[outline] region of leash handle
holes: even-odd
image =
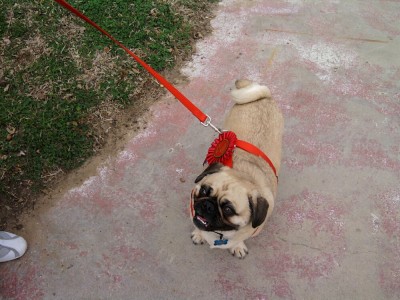
[[[138,63],[146,70],[161,84],[178,100],[205,126],[209,125],[215,130],[217,128],[210,123],[211,118],[205,114],[197,107],[177,89],[163,77],[130,50],[117,40],[110,34],[74,7],[64,0],[53,0],[92,26],[106,36],[127,53]]]

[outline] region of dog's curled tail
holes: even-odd
[[[271,94],[269,88],[266,86],[257,84],[245,79],[243,80],[237,80],[235,83],[236,88],[231,93],[234,102],[238,104],[243,104],[251,102],[256,101],[263,98],[270,98]]]

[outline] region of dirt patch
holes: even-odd
[[[86,121],[92,126],[91,134],[95,141],[94,146],[94,156],[87,160],[83,166],[70,172],[66,172],[60,168],[51,170],[41,177],[47,186],[39,195],[32,195],[27,182],[20,186],[24,189],[23,197],[18,196],[22,193],[8,195],[8,200],[1,201],[4,205],[0,210],[0,229],[19,230],[24,227],[23,215],[33,216],[42,210],[51,207],[56,199],[72,187],[80,184],[87,178],[96,174],[98,166],[123,148],[127,140],[142,130],[146,128],[147,120],[151,117],[148,108],[164,95],[167,91],[163,88],[149,75],[141,75],[136,88],[130,96],[134,100],[130,106],[125,108],[114,102],[106,100],[99,105],[90,110],[90,114]],[[182,6],[176,6],[177,12],[185,18],[192,26],[192,51],[174,51],[176,66],[163,74],[171,83],[182,83],[185,79],[179,71],[183,64],[188,60],[195,49],[194,44],[197,40],[203,38],[211,31],[210,22],[213,16],[212,12],[216,4],[212,4],[208,1],[199,0],[196,5],[200,5],[201,9],[194,14],[191,10],[187,10]],[[89,82],[95,87],[98,83],[97,79],[104,74],[111,72],[121,72],[113,69],[115,57],[109,55],[107,49],[98,53],[92,65],[83,75],[82,84]],[[17,68],[24,68],[41,55],[46,55],[48,48],[39,35],[35,35],[26,43],[31,46],[20,50]],[[51,88],[57,82],[47,82],[38,86],[34,86],[26,81],[32,97],[40,101],[44,101]],[[83,27],[70,28],[71,21],[69,17],[64,19],[65,27],[60,28],[60,31],[72,30],[81,34],[85,33]],[[78,52],[71,49],[70,54],[78,66],[82,64]],[[134,66],[129,72],[116,74],[121,80],[131,72],[137,73]],[[7,88],[5,83],[0,82],[0,88]],[[117,59],[130,60],[122,55]],[[167,1],[174,6],[178,1]],[[145,59],[144,53],[136,53],[140,56]],[[3,39],[2,44],[8,41]]]

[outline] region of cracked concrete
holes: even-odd
[[[323,252],[325,252],[325,250],[320,248],[314,247],[311,246],[303,243],[301,243],[289,241],[283,238],[279,237],[277,237],[278,239],[282,241],[291,244],[289,245],[300,246],[305,247],[313,250],[317,250]]]

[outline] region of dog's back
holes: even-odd
[[[283,125],[283,116],[276,102],[271,98],[271,94],[268,87],[246,80],[237,80],[235,84],[236,88],[232,92],[232,97],[235,104],[225,120],[224,129],[235,132],[238,138],[253,144],[261,149],[273,162],[278,172],[280,168]]]

